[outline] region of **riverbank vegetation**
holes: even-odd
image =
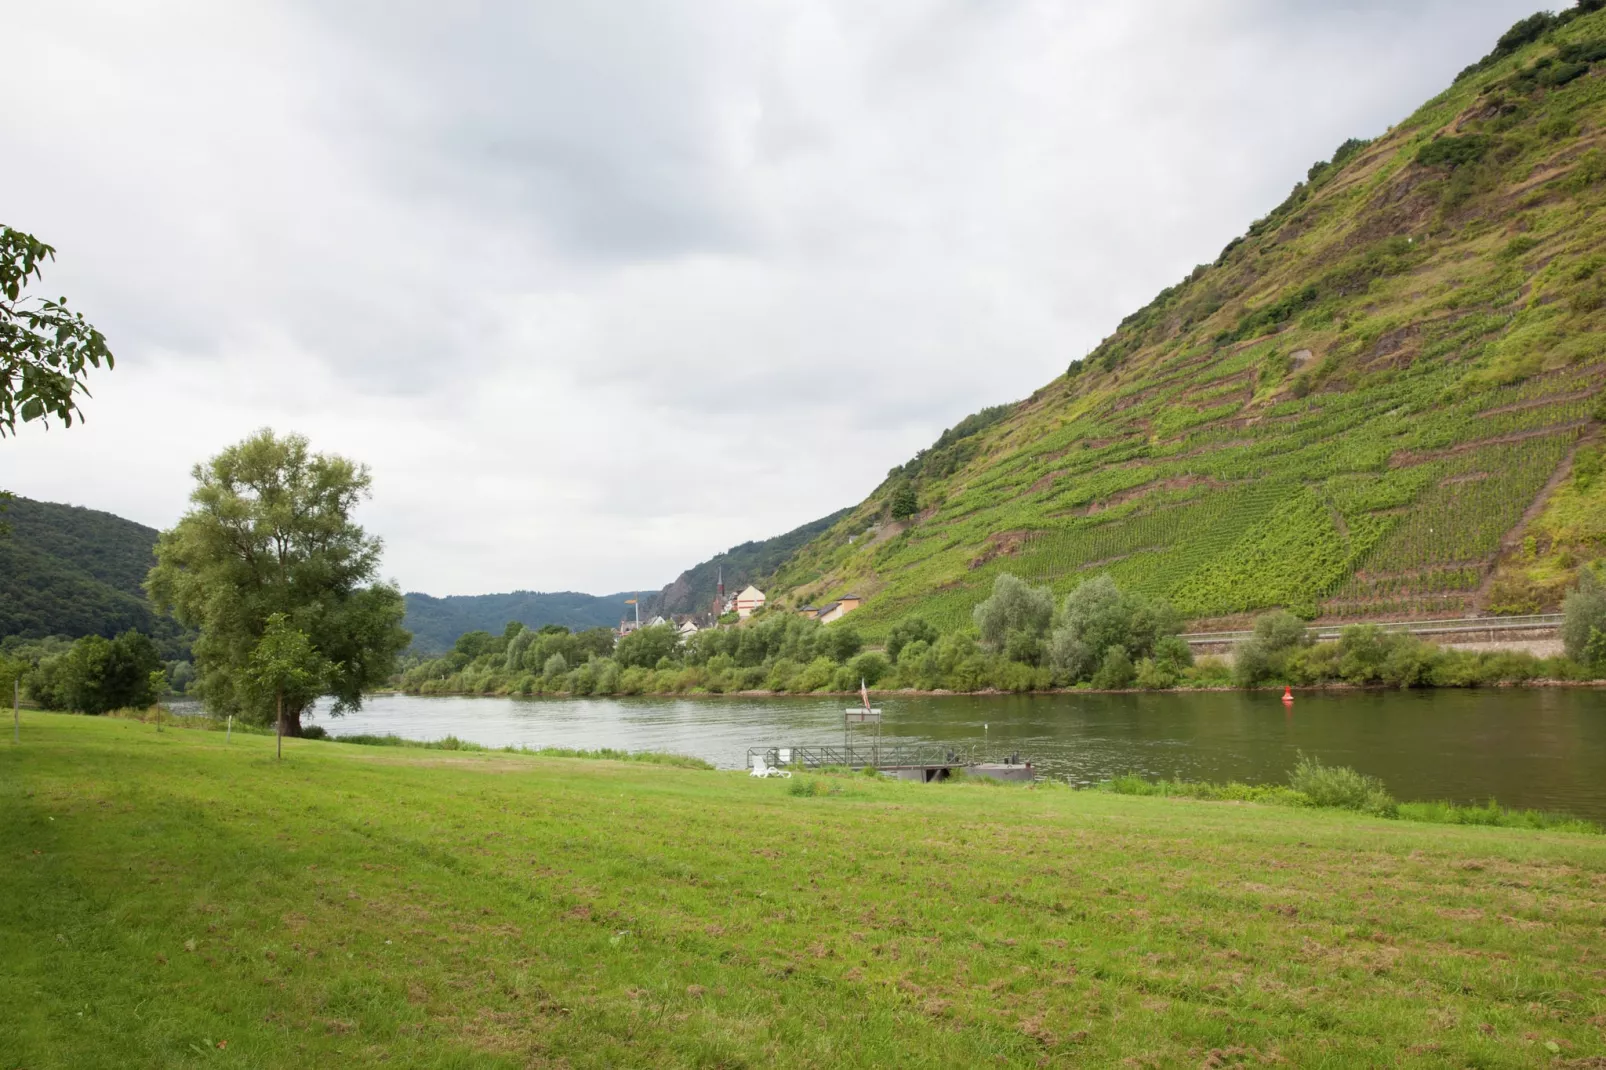
[[[501,637],[478,631],[462,637],[450,655],[412,665],[401,674],[401,687],[411,693],[550,694],[625,694],[852,691],[862,683],[880,689],[1032,691],[1079,684],[1106,688],[1175,686],[1193,661],[1186,643],[1177,638],[1179,618],[1164,602],[1123,595],[1108,578],[1089,582],[1058,603],[1049,592],[1007,575],[999,577],[993,595],[975,609],[975,627],[943,634],[916,617],[890,631],[883,650],[868,650],[851,621],[828,625],[790,613],[766,612],[736,626],[706,629],[683,639],[671,626],[644,627],[616,641],[602,628],[574,635],[556,626],[532,631],[511,623]]]
[[[1402,802],[1395,799],[1379,779],[1347,767],[1326,765],[1314,758],[1301,755],[1286,785],[1174,780],[1150,780],[1130,774],[1095,785],[1095,790],[1121,795],[1173,797],[1215,801],[1251,802],[1285,806],[1347,810],[1384,818],[1428,823],[1562,831],[1598,835],[1606,831],[1600,825],[1575,816],[1528,809],[1509,809],[1492,799],[1482,806],[1456,804],[1448,801]]]
[[[1284,610],[1258,617],[1252,637],[1238,645],[1231,665],[1218,658],[1196,659],[1179,635],[1180,617],[1167,601],[1122,592],[1107,575],[1081,584],[1062,600],[1005,572],[996,579],[992,594],[974,609],[972,626],[943,633],[920,617],[905,618],[887,632],[882,649],[869,649],[850,621],[824,626],[798,615],[770,611],[740,624],[681,636],[669,625],[641,629],[616,641],[605,628],[574,634],[555,626],[534,631],[511,623],[500,637],[483,631],[464,635],[448,656],[415,662],[399,676],[399,687],[414,694],[596,695],[849,692],[863,683],[878,690],[1029,692],[1068,688],[1108,690],[1299,685],[1462,687],[1596,679],[1606,668],[1606,596],[1589,576],[1568,603],[1569,657],[1540,658],[1528,653],[1460,650],[1364,624],[1347,627],[1335,641],[1315,642],[1304,621]]]
[[[0,746],[0,957],[0,1065],[40,1067],[385,1065],[486,1067],[931,1065],[994,1066],[1352,1065],[1517,1067],[1586,1064],[1603,1045],[1599,964],[1606,956],[1606,840],[1557,832],[1418,824],[1347,811],[1147,798],[1066,789],[904,784],[856,776],[815,778],[826,790],[792,793],[792,783],[664,766],[286,740],[283,764],[262,735],[167,731],[113,718],[26,715],[21,746]]]

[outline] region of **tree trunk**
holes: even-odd
[[[285,709],[281,706],[281,717],[284,725],[283,730],[284,735],[293,738],[300,738],[303,733],[303,727],[301,723],[302,709]]]
[[[283,691],[278,691],[276,695],[277,706],[276,727],[276,741],[277,757],[282,759],[282,740],[284,733]]]

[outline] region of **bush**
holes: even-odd
[[[614,658],[622,667],[656,667],[664,657],[674,658],[679,646],[679,636],[677,630],[668,625],[640,628],[619,639],[614,651]]]
[[[1562,608],[1564,618],[1560,631],[1564,648],[1568,656],[1592,672],[1599,673],[1606,670],[1606,625],[1606,590],[1588,565],[1579,569],[1577,585],[1564,597]]]
[[[1290,786],[1306,797],[1312,806],[1345,809],[1389,817],[1397,816],[1398,804],[1388,793],[1379,779],[1342,766],[1325,766],[1319,760],[1299,754],[1295,768],[1290,772]]]
[[[1107,649],[1099,668],[1092,678],[1092,687],[1103,690],[1119,690],[1131,686],[1135,676],[1134,666],[1124,647],[1117,645],[1110,645]]]
[[[818,657],[808,663],[792,678],[789,690],[800,693],[806,693],[826,687],[830,684],[836,668],[835,664],[828,658]]]
[[[867,652],[856,655],[848,665],[850,675],[872,686],[886,676],[891,667],[885,656],[874,652]]]
[[[996,649],[1003,649],[1011,636],[1021,636],[1040,641],[1047,633],[1054,614],[1053,596],[1046,587],[1033,587],[1009,573],[1002,573],[995,580],[993,593],[973,609],[973,617],[983,642]]]
[[[1123,594],[1108,575],[1102,575],[1080,585],[1065,600],[1059,622],[1047,644],[1048,662],[1074,682],[1089,678],[1104,662],[1112,645],[1122,647],[1130,667],[1131,659],[1157,655],[1165,638],[1175,636],[1181,622],[1168,602]],[[1175,643],[1165,645],[1163,656],[1177,668],[1191,660],[1191,653],[1183,653]]]
[[[1235,652],[1233,679],[1237,686],[1249,688],[1264,681],[1286,676],[1289,652],[1311,644],[1304,620],[1285,610],[1277,610],[1257,617],[1252,637],[1239,644]]]
[[[935,643],[938,637],[938,631],[922,618],[912,617],[898,622],[888,632],[885,645],[886,656],[894,663],[898,662],[905,647],[918,642],[923,642],[928,645]]]
[[[1416,161],[1426,167],[1440,167],[1452,170],[1481,160],[1491,146],[1492,140],[1488,135],[1470,134],[1472,135],[1440,137],[1425,144],[1418,150]]]
[[[64,710],[99,715],[120,708],[139,708],[151,706],[157,699],[151,676],[164,668],[154,642],[144,634],[129,629],[111,641],[97,635],[78,639],[65,653],[42,660],[27,678],[29,695],[45,709]]]
[[[893,493],[890,500],[890,510],[893,520],[904,520],[914,516],[918,511],[919,507],[916,492],[913,486],[907,483],[902,483]]]
[[[1178,678],[1170,667],[1151,658],[1145,658],[1138,661],[1133,683],[1135,687],[1145,690],[1162,690],[1174,687]]]

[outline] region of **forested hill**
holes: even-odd
[[[412,591],[406,595],[407,615],[404,624],[414,634],[414,649],[428,654],[447,650],[461,634],[479,630],[501,633],[508,622],[518,621],[533,629],[549,624],[564,625],[576,631],[602,626],[615,627],[632,608],[624,600],[638,596],[632,592],[600,596],[571,592],[549,593],[518,591],[510,593],[438,598]],[[718,572],[722,567],[727,590],[733,592],[749,582],[766,580],[800,548],[848,514],[847,509],[770,539],[741,544],[682,573],[675,581],[658,592],[642,594],[641,614],[644,621],[650,616],[706,612],[715,597]]]
[[[1606,537],[1606,490],[1598,454],[1606,357],[1606,16],[1594,0],[1583,9],[1525,19],[1443,93],[1375,142],[1347,141],[1312,168],[1287,199],[1216,256],[1127,318],[1092,354],[992,422],[982,419],[919,455],[784,566],[771,593],[798,605],[854,591],[869,598],[854,619],[871,637],[910,614],[955,628],[1005,570],[1061,593],[1102,572],[1126,589],[1168,597],[1191,619],[1223,619],[1278,605],[1329,618],[1529,610],[1552,606],[1580,561],[1597,555]]]
[[[623,603],[635,593],[600,596],[574,592],[543,592],[517,591],[509,593],[437,597],[411,591],[405,595],[406,611],[404,625],[413,635],[413,648],[424,653],[438,653],[449,649],[459,636],[471,631],[483,630],[500,634],[508,623],[516,621],[534,629],[553,623],[578,631],[601,626],[616,627],[629,607]]]
[[[0,637],[114,635],[131,627],[182,646],[181,631],[173,621],[156,615],[145,599],[141,585],[153,563],[157,530],[108,513],[80,507],[16,498],[0,516],[0,525],[10,525],[10,536],[0,536]],[[515,620],[532,628],[555,623],[576,630],[617,625],[631,608],[624,603],[637,592],[598,596],[584,593],[515,591],[510,593],[438,597],[416,592],[407,593],[405,627],[414,634],[414,648],[427,654],[445,651],[465,632],[484,630],[498,633]],[[689,570],[660,592],[644,595],[642,615],[705,610],[714,596],[716,567],[723,564],[727,586],[766,578],[796,550],[845,515],[845,511],[768,540],[744,543]]]
[[[157,530],[108,513],[80,507],[15,498],[0,516],[0,523],[11,528],[8,536],[0,535],[0,636],[19,635],[29,637],[102,635],[111,636],[131,627],[151,633],[157,620],[140,587],[153,563]]]
[[[852,510],[845,509],[769,539],[742,543],[687,570],[654,596],[643,607],[644,614],[661,615],[703,613],[709,610],[717,594],[719,579],[722,574],[727,594],[733,594],[749,583],[765,581],[804,546],[847,516]]]

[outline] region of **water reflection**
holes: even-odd
[[[884,741],[979,746],[985,730],[994,753],[1019,750],[1052,776],[1088,783],[1130,770],[1153,776],[1281,782],[1300,751],[1380,776],[1395,794],[1404,799],[1447,798],[1465,802],[1494,797],[1509,805],[1558,809],[1606,820],[1606,693],[1582,689],[1301,693],[1290,710],[1277,692],[1245,693],[938,697],[884,697],[877,702],[885,712]],[[336,733],[387,732],[427,740],[451,734],[483,744],[651,749],[693,754],[728,768],[740,768],[749,745],[841,743],[843,698],[563,699],[454,698],[389,695],[370,698],[364,710],[337,721],[313,717]]]

